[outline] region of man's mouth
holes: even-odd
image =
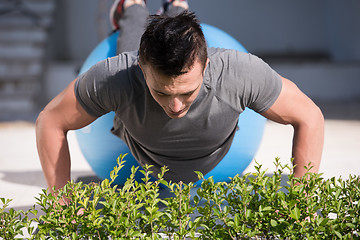
[[[175,112],[171,110],[169,110],[170,114],[175,115],[179,115],[185,111],[185,108],[179,111]]]

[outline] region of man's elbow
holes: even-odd
[[[323,114],[321,110],[318,106],[313,103],[310,108],[309,106],[305,112],[306,112],[302,117],[297,119],[298,120],[291,123],[295,130],[298,129],[307,129],[311,131],[319,130],[323,131],[324,127],[324,118]]]
[[[323,128],[324,126],[324,120],[325,122],[323,114],[321,110],[318,106],[314,104],[314,105],[313,109],[314,108],[312,112],[312,118],[311,122],[313,122],[315,126],[317,126]]]
[[[51,117],[48,111],[44,110],[42,110],[39,114],[36,120],[35,124],[35,128],[37,132],[42,129],[47,125],[49,125],[49,123],[51,123],[50,117],[51,119]]]
[[[316,133],[323,135],[324,133],[324,118],[323,114],[321,110],[318,106],[315,105],[312,110],[309,114],[309,117],[306,124],[309,128],[311,132],[312,130],[314,134],[318,134]]]
[[[58,132],[62,134],[66,134],[67,131],[62,127],[61,121],[59,121],[59,117],[51,111],[44,109],[39,114],[36,120],[35,124],[36,136],[40,135],[46,131]]]
[[[36,133],[38,133],[40,129],[41,129],[44,124],[44,120],[45,116],[43,115],[45,115],[44,110],[40,112],[36,120],[35,125]]]

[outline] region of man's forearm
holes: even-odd
[[[310,172],[318,172],[320,165],[322,153],[324,140],[324,120],[320,111],[312,120],[312,121],[298,126],[294,126],[294,133],[292,155],[294,159],[294,164],[295,166],[294,173],[296,177],[301,177],[308,171],[304,168],[310,164],[311,168]]]
[[[50,121],[46,121],[43,116],[40,115],[36,123],[36,140],[38,152],[43,171],[45,177],[50,191],[52,191],[53,186],[57,189],[62,188],[70,179],[70,157],[68,144],[66,136],[66,132],[60,130],[48,125]]]

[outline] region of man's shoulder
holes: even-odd
[[[208,49],[208,57],[210,58],[214,58],[219,57],[225,54],[225,55],[229,53],[230,52],[234,51],[234,50],[222,48],[211,47],[209,48]]]
[[[234,56],[238,55],[242,55],[244,56],[248,55],[248,53],[233,49],[221,48],[213,47],[209,47],[208,50],[208,56],[211,57],[218,57],[229,56],[234,55]]]
[[[100,61],[92,67],[86,72],[80,75],[76,83],[75,90],[77,97],[89,111],[99,116],[109,111],[114,111],[129,105],[132,100],[136,97],[136,94],[140,95],[145,88],[145,82],[140,68],[137,63],[137,52],[128,52]],[[100,105],[102,109],[97,109]]]
[[[222,68],[226,66],[237,65],[237,66],[245,64],[251,61],[252,55],[248,53],[239,51],[238,50],[221,48],[208,48],[208,56],[212,65],[216,67],[218,70],[218,68]]]
[[[250,53],[240,51],[232,49],[216,48],[208,48],[208,56],[210,60],[210,68],[215,72],[219,72],[223,73],[230,72],[231,74],[235,74],[241,72],[243,73],[244,69],[254,69],[254,70],[263,68],[267,66],[267,65],[262,59],[257,56]]]
[[[112,89],[117,87],[128,91],[133,86],[137,86],[137,84],[131,84],[138,80],[142,79],[142,74],[140,69],[137,63],[137,51],[133,52],[125,52],[109,58],[103,60],[97,63],[93,66],[87,71],[78,77],[78,82],[82,83],[82,85],[93,85],[98,87],[96,88],[107,88]]]
[[[104,60],[108,66],[107,66],[109,70],[113,70],[118,71],[130,68],[138,65],[138,51],[132,51],[130,52],[125,52],[109,58],[105,60]]]

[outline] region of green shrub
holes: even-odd
[[[13,200],[2,198],[0,198],[1,203],[0,208],[0,239],[9,240],[18,239],[22,239],[24,231],[25,229],[29,232],[33,232],[34,227],[31,226],[32,220],[28,218],[29,213],[36,214],[38,213],[34,208],[30,209],[26,212],[19,210],[15,211],[12,207],[7,211],[4,210],[9,206],[9,203]]]
[[[86,184],[72,181],[54,195],[44,190],[36,200],[44,213],[33,219],[28,218],[29,213],[37,214],[34,208],[26,212],[10,210],[5,211],[9,201],[2,198],[3,206],[0,213],[0,233],[3,239],[13,239],[17,236],[22,236],[22,229],[26,228],[29,233],[33,232],[31,226],[35,220],[38,224],[38,232],[28,238],[35,239],[204,239],[360,239],[360,180],[359,176],[351,176],[346,180],[332,178],[325,180],[320,175],[308,172],[303,178],[295,178],[291,167],[279,164],[279,159],[275,159],[276,170],[271,176],[266,175],[259,164],[255,167],[255,172],[231,178],[229,182],[214,182],[213,178],[204,179],[203,174],[197,173],[202,181],[200,186],[196,188],[193,183],[188,184],[167,182],[162,178],[167,170],[163,167],[157,181],[150,181],[151,167],[147,165],[142,172],[144,176],[142,184],[134,180],[135,172],[139,170],[133,167],[131,175],[123,186],[112,185],[124,161],[122,154],[118,159],[118,164],[111,173],[110,180],[106,179],[100,183]],[[173,195],[165,198],[160,196],[162,191],[169,191]],[[60,199],[65,201],[69,200],[67,205],[59,205]],[[291,172],[287,177],[284,173],[285,168]]]

